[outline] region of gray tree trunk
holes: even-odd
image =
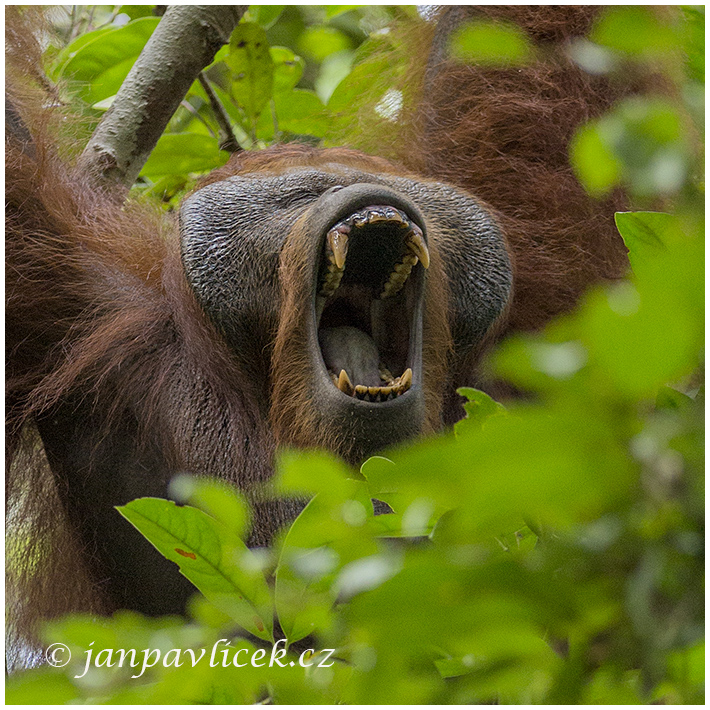
[[[232,31],[249,6],[170,6],[120,88],[111,107],[98,126],[79,160],[79,167],[90,175],[96,185],[109,191],[121,186],[129,189],[132,185],[175,111],[202,69],[211,63],[217,50],[228,41]],[[120,200],[124,195],[124,191],[119,190]]]

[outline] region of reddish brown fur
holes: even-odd
[[[604,113],[621,97],[641,91],[665,91],[658,77],[637,76],[631,68],[622,79],[585,74],[568,56],[568,42],[588,34],[601,8],[593,6],[487,6],[442,7],[437,23],[411,29],[406,41],[390,45],[395,67],[409,47],[432,41],[434,61],[424,68],[428,53],[415,54],[421,62],[411,61],[407,76],[373,77],[373,100],[364,100],[353,132],[342,132],[340,139],[396,160],[413,171],[463,187],[492,207],[502,225],[515,262],[515,296],[505,331],[537,329],[559,313],[569,311],[589,284],[622,276],[628,267],[625,249],[614,224],[613,212],[629,207],[620,192],[603,201],[591,200],[574,176],[569,161],[569,144],[578,126]],[[436,57],[446,45],[447,32],[466,18],[514,22],[526,32],[539,54],[530,65],[507,69],[472,66]],[[402,90],[404,101],[398,125],[379,117],[372,109],[388,85]],[[420,76],[419,91],[413,88],[410,76]]]
[[[270,476],[274,439],[269,416],[278,440],[301,445],[323,444],[302,403],[310,396],[303,345],[303,253],[298,225],[282,255],[281,271],[285,317],[274,334],[273,411],[265,411],[260,388],[240,368],[195,301],[183,272],[173,221],[147,207],[130,203],[123,207],[98,192],[61,160],[61,117],[47,110],[37,44],[16,18],[8,22],[8,97],[34,137],[31,149],[14,138],[6,143],[7,187],[7,335],[10,342],[7,401],[10,466],[8,501],[22,501],[23,546],[10,561],[9,595],[20,632],[29,634],[34,620],[74,609],[111,610],[91,582],[91,551],[79,550],[31,424],[63,399],[78,395],[98,408],[110,429],[129,411],[139,420],[146,445],[157,443],[172,467],[232,478],[259,499],[254,486]],[[396,156],[409,169],[465,187],[494,207],[503,225],[516,259],[515,298],[511,318],[489,334],[489,340],[505,328],[530,329],[571,307],[587,283],[620,275],[626,268],[625,252],[611,220],[618,199],[599,205],[585,198],[567,163],[567,144],[577,124],[602,113],[622,92],[605,81],[586,77],[558,53],[522,70],[479,70],[447,63],[436,70],[436,81],[424,91],[396,143]],[[445,358],[451,343],[445,316],[447,286],[435,243],[447,235],[434,234],[426,316],[425,363],[429,430],[441,426],[441,384],[449,374]],[[279,171],[291,166],[336,163],[384,173],[404,172],[390,162],[340,148],[325,153],[308,148],[288,146],[240,155],[208,177],[202,185],[239,173]],[[520,22],[535,41],[548,47],[587,30],[595,10],[578,8],[542,11],[522,6],[499,8],[491,6],[474,12]],[[464,367],[470,373],[479,355],[471,352]],[[240,432],[254,431],[246,451]],[[95,283],[86,275],[101,274]]]

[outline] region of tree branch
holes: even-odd
[[[128,188],[132,185],[167,124],[192,84],[204,67],[211,63],[217,50],[228,41],[232,31],[248,6],[214,6],[170,6],[117,93],[113,104],[98,126],[79,160],[79,167],[89,174],[96,185],[110,190],[120,186]]]

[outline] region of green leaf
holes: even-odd
[[[353,560],[375,554],[378,549],[373,539],[374,534],[370,524],[373,516],[372,504],[363,482],[349,480],[337,497],[325,492],[314,497],[291,526],[283,542],[276,573],[275,602],[280,624],[291,644],[313,632],[327,628],[330,624],[331,609],[337,598],[336,577],[342,567]]]
[[[132,524],[168,559],[179,565],[181,573],[201,591],[205,597],[252,634],[265,640],[273,640],[271,595],[257,560],[247,546],[220,523],[201,511],[188,506],[178,507],[173,502],[154,498],[141,498],[116,509]]]
[[[6,680],[6,688],[5,703],[13,705],[24,705],[67,704],[78,699],[79,693],[69,677],[63,674],[57,669],[43,667],[21,673],[11,674]]]
[[[571,143],[572,162],[577,176],[589,193],[595,196],[603,196],[616,186],[622,183],[635,194],[644,197],[672,195],[681,189],[688,176],[690,161],[690,150],[687,138],[683,133],[681,117],[676,107],[664,99],[631,96],[619,102],[611,112],[581,128]]]
[[[192,133],[167,133],[162,135],[143,168],[142,174],[153,180],[166,175],[183,175],[187,173],[198,173],[208,171],[224,164],[228,159],[228,154],[220,151],[216,139],[209,136]]]
[[[103,35],[115,29],[111,27],[105,27],[80,35],[74,40],[60,51],[53,60],[49,73],[51,78],[56,81],[62,77],[65,64],[76,55],[81,48],[99,38]]]
[[[352,69],[355,53],[352,51],[343,51],[329,55],[321,64],[318,75],[314,83],[316,92],[323,102],[327,104],[335,89],[348,75]]]
[[[457,29],[450,40],[450,48],[453,56],[460,60],[472,63],[496,66],[513,66],[525,64],[530,61],[533,55],[533,49],[526,35],[517,26],[496,22],[475,20]]]
[[[457,435],[469,429],[480,429],[490,417],[505,414],[505,407],[480,390],[468,387],[457,388],[457,393],[462,396],[466,397],[467,401],[463,406],[466,413],[466,418],[456,423],[455,428]]]
[[[275,97],[282,92],[287,92],[295,87],[301,78],[305,65],[304,60],[298,56],[290,49],[285,47],[274,46],[270,48],[270,53],[274,66],[274,79],[273,92]]]
[[[250,5],[248,11],[248,16],[250,21],[256,23],[264,29],[268,29],[274,25],[285,9],[285,5]]]
[[[577,131],[570,145],[571,162],[577,177],[583,186],[590,195],[598,197],[606,195],[620,182],[622,171],[621,163],[613,151],[607,144],[600,132],[597,124],[588,124]]]
[[[386,76],[391,69],[386,57],[376,55],[353,67],[352,71],[336,86],[328,102],[328,109],[336,119],[340,111],[347,116],[354,106],[358,105],[358,101],[362,100],[362,95],[368,95],[372,89],[373,77]],[[380,99],[387,89],[382,87]]]
[[[348,478],[352,471],[342,461],[330,453],[299,450],[282,450],[278,458],[277,467],[278,475],[276,481],[277,489],[282,492],[312,495],[319,493],[341,499],[349,488]]]
[[[593,293],[588,297],[581,315],[582,330],[591,361],[602,367],[607,377],[611,378],[618,390],[632,397],[653,396],[658,387],[686,375],[699,365],[702,342],[703,303],[699,295],[702,288],[704,257],[702,247],[696,243],[671,253],[667,258],[646,261],[636,273],[640,278],[636,284],[625,282]]]
[[[378,551],[372,526],[373,508],[365,482],[346,477],[350,472],[342,463],[330,455],[320,453],[292,451],[282,454],[278,463],[278,489],[316,494],[290,527],[282,543],[276,575],[275,602],[280,624],[291,643],[317,630],[327,628],[331,622],[331,607],[338,596],[334,584],[338,571],[346,564],[356,559],[374,554]]]
[[[321,139],[326,133],[330,125],[325,115],[325,107],[319,98],[314,92],[303,89],[296,89],[289,94],[282,94],[274,99],[277,118],[281,130],[292,134],[314,136]]]
[[[326,16],[329,20],[342,14],[361,7],[366,7],[368,6],[356,5],[326,5],[325,7],[326,11]]]
[[[349,50],[353,48],[352,40],[344,33],[334,27],[326,26],[320,26],[316,27],[309,27],[300,36],[298,42],[298,47],[299,51],[308,57],[320,62],[330,55],[340,51]]]
[[[655,8],[636,5],[634,6],[620,6],[607,9],[595,24],[589,39],[599,44],[632,56],[650,56],[669,53],[677,50],[678,38],[674,28],[661,19],[663,15]]]
[[[704,84],[705,78],[705,6],[699,6],[682,6],[681,10],[686,21],[686,41],[684,42],[685,54],[687,58],[687,69],[691,78],[700,84]]]
[[[170,484],[171,497],[199,508],[220,522],[237,536],[243,539],[250,523],[250,511],[249,506],[233,485],[218,479],[195,477],[188,474],[182,474],[173,479]]]
[[[153,16],[153,10],[155,9],[155,5],[121,5],[119,13],[128,15],[131,20],[137,19],[143,17],[148,17]]]
[[[241,23],[235,29],[230,39],[229,53],[225,60],[232,73],[232,81],[231,92],[234,98],[244,110],[253,124],[271,97],[274,78],[274,63],[270,54],[268,41],[264,29],[253,23]]]
[[[602,512],[606,506],[625,499],[634,480],[633,471],[611,428],[593,412],[568,408],[552,410],[519,407],[515,415],[491,417],[480,431],[466,431],[456,438],[453,447],[449,437],[420,443],[406,449],[389,452],[388,457],[396,464],[378,473],[391,489],[396,490],[399,498],[409,497],[412,502],[420,498],[427,498],[438,507],[458,511],[447,527],[467,539],[477,540],[484,536],[519,529],[524,519],[539,519],[544,523],[563,527],[592,518]],[[611,470],[615,472],[611,481],[605,472]]]
[[[367,459],[361,466],[361,473],[367,481],[371,497],[386,503],[398,514],[397,519],[401,521],[401,514],[414,499],[410,496],[400,492],[396,483],[391,482],[391,477],[397,464],[388,458],[381,456],[374,456]]]
[[[642,268],[642,264],[649,259],[656,258],[667,248],[664,240],[674,240],[677,229],[677,219],[670,214],[657,212],[616,212],[615,217],[615,223],[629,252],[629,259],[635,272]]]
[[[432,498],[427,497],[425,490],[407,491],[400,488],[397,483],[396,463],[384,456],[372,456],[361,465],[361,473],[367,479],[369,493],[372,498],[386,502],[395,513],[376,516],[373,522],[378,535],[385,537],[421,537],[430,535],[439,517],[448,509],[444,506],[437,505]]]
[[[86,35],[77,42],[78,48],[70,53],[70,57],[59,70],[59,76],[77,82],[72,88],[80,98],[91,105],[116,94],[124,80],[158,23],[160,18],[146,17],[129,22],[123,27],[107,31],[99,30],[87,42]]]

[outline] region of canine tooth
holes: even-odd
[[[345,264],[348,246],[348,235],[334,227],[327,234],[327,239],[334,258],[335,263],[338,269],[342,269]]]
[[[403,374],[400,379],[400,384],[404,391],[408,390],[411,386],[412,382],[412,371],[409,367]]]
[[[407,238],[407,243],[409,250],[413,252],[419,259],[424,267],[425,268],[429,268],[430,258],[428,249],[424,241],[422,232],[416,225],[412,225],[412,230]]]
[[[340,374],[336,382],[337,388],[346,394],[352,396],[354,389],[352,384],[345,370],[341,368]]]

